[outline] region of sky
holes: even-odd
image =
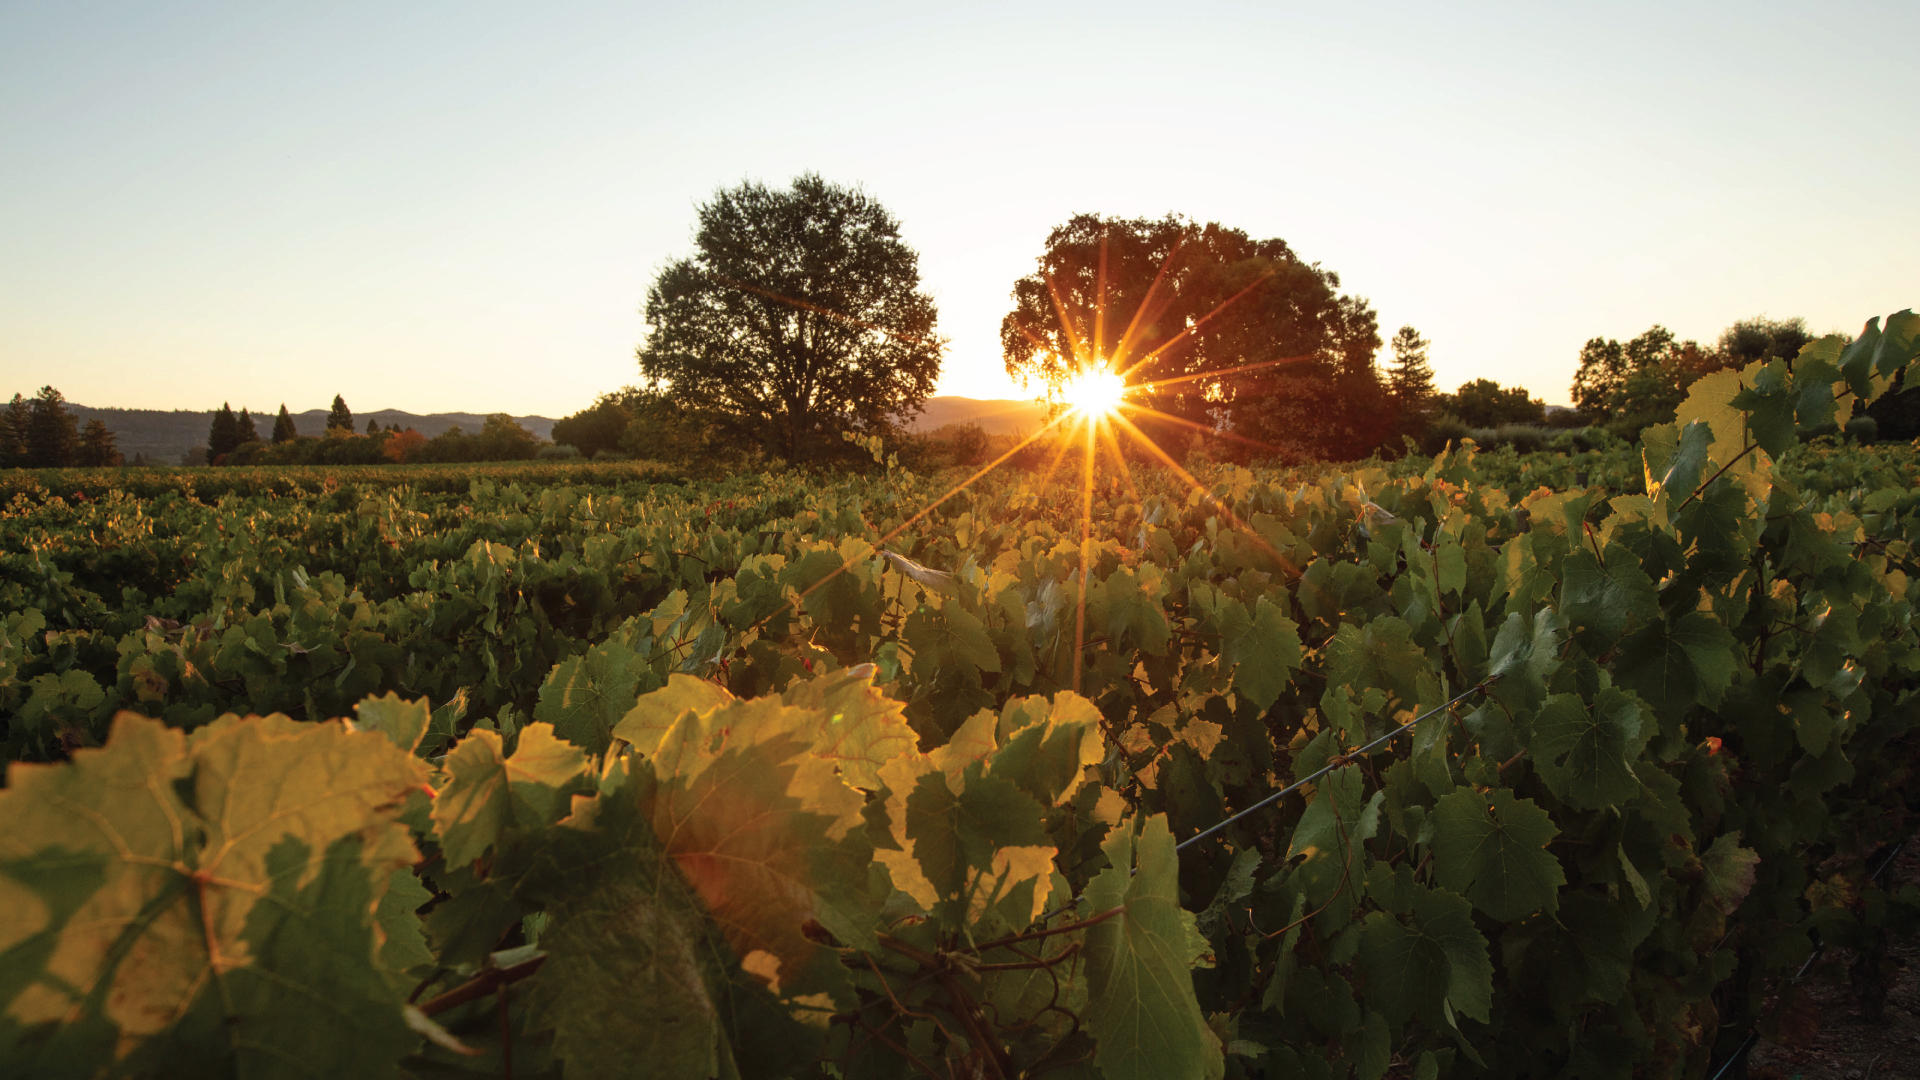
[[[1628,338],[1656,323],[1707,343],[1738,318],[1804,316],[1816,332],[1856,332],[1866,318],[1920,304],[1919,3],[1325,4],[807,3],[121,3],[0,1],[0,394],[54,385],[75,403],[132,408],[317,408],[341,393],[352,408],[565,415],[636,379],[645,290],[667,262],[690,255],[698,205],[749,178],[781,187],[802,171],[866,189],[899,219],[949,342],[939,393],[1027,397],[1006,378],[996,335],[1014,280],[1032,271],[1049,230],[1076,213],[1158,217],[1171,212],[1282,239],[1374,305],[1385,337],[1407,324],[1426,335],[1441,388],[1484,376],[1563,404],[1583,341]]]

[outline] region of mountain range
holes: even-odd
[[[115,434],[118,448],[131,462],[137,455],[154,464],[176,464],[192,448],[205,445],[214,411],[171,411],[91,407],[69,402],[66,406],[82,426],[97,417]],[[924,412],[911,423],[912,430],[931,431],[953,423],[974,422],[991,434],[1031,431],[1045,421],[1046,407],[1031,401],[975,399],[955,396],[929,398]],[[370,419],[385,429],[394,426],[413,429],[430,438],[457,426],[470,433],[480,430],[486,415],[457,412],[418,414],[392,409],[353,413],[355,429],[362,432]],[[322,435],[329,412],[321,408],[291,414],[299,435]],[[550,438],[555,419],[541,416],[513,416],[514,420],[543,440]],[[275,413],[253,414],[255,428],[263,439],[271,436]]]

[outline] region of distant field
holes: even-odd
[[[526,461],[520,462],[355,466],[170,467],[37,470],[0,470],[0,500],[23,494],[29,498],[58,497],[98,499],[118,490],[138,498],[154,498],[171,492],[210,501],[225,496],[320,494],[353,484],[389,489],[404,487],[423,493],[465,493],[476,478],[504,484],[607,486],[635,483],[679,482],[680,476],[668,467],[650,462],[578,462]]]

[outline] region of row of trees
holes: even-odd
[[[1438,412],[1483,425],[1540,421],[1544,407],[1524,390],[1478,380],[1452,395],[1435,394],[1424,339],[1410,326],[1395,334],[1393,369],[1382,373],[1375,359],[1382,345],[1377,315],[1364,298],[1342,293],[1337,273],[1302,258],[1285,241],[1179,217],[1128,220],[1081,213],[1050,233],[1033,272],[1016,281],[1000,333],[1005,368],[1019,383],[1052,392],[1087,366],[1112,368],[1128,380],[1131,421],[1162,451],[1180,456],[1200,440],[1216,455],[1355,458],[1422,432]],[[920,291],[916,255],[900,238],[898,222],[870,196],[807,174],[782,191],[751,182],[720,191],[699,210],[694,255],[666,266],[646,296],[647,340],[637,352],[643,388],[615,392],[555,426],[554,439],[589,454],[615,452],[709,460],[726,450],[814,462],[848,453],[842,432],[895,438],[932,392],[945,348],[932,299]]]
[[[1803,318],[1771,319],[1762,316],[1737,322],[1725,330],[1712,346],[1704,347],[1695,341],[1681,339],[1659,324],[1626,342],[1598,337],[1589,340],[1581,350],[1579,367],[1570,390],[1576,409],[1586,417],[1630,436],[1647,426],[1672,420],[1693,381],[1718,370],[1743,368],[1752,362],[1794,358],[1813,337]]]
[[[666,266],[646,296],[647,342],[637,351],[644,389],[613,394],[556,428],[555,439],[581,448],[709,449],[716,443],[802,462],[845,454],[844,432],[895,437],[933,391],[945,348],[932,299],[920,290],[916,254],[901,240],[898,222],[870,196],[807,174],[781,192],[753,182],[719,192],[699,210],[695,255]],[[1196,437],[1228,432],[1240,445],[1332,456],[1369,450],[1397,430],[1398,419],[1373,357],[1381,346],[1375,314],[1364,299],[1340,294],[1338,275],[1299,258],[1284,241],[1179,218],[1117,220],[1079,214],[1049,236],[1035,272],[1017,282],[1001,333],[1006,369],[1021,381],[1055,387],[1085,364],[1126,366],[1147,435],[1178,453]]]
[[[0,417],[0,467],[52,468],[71,467],[109,467],[124,463],[112,431],[98,418],[90,419],[83,428],[66,406],[63,394],[51,386],[43,386],[31,400],[16,392]]]
[[[261,441],[257,426],[248,409],[244,405],[236,417],[228,403],[224,403],[213,415],[204,452],[205,463],[219,465],[239,462],[229,460],[242,448]],[[353,417],[341,396],[336,394],[325,427],[327,437],[353,433]],[[270,442],[277,446],[295,443],[302,440],[293,419],[283,402],[271,430]],[[369,419],[367,433],[371,435],[379,431],[378,423]],[[258,460],[259,454],[250,454],[249,458]]]

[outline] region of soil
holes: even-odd
[[[1784,1043],[1759,1042],[1748,1057],[1748,1076],[1756,1080],[1920,1080],[1920,941],[1895,939],[1890,943],[1889,956],[1896,968],[1881,1018],[1874,1019],[1853,986],[1848,973],[1854,959],[1845,949],[1829,949],[1799,984],[1800,1000],[1793,1008],[1792,1036]],[[1909,843],[1896,860],[1889,874],[1897,884],[1920,883],[1920,845]]]

